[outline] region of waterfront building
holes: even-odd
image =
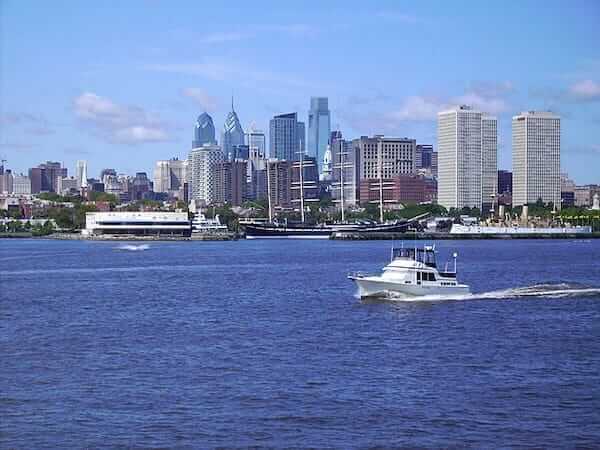
[[[190,199],[206,205],[210,205],[216,201],[216,165],[223,161],[223,153],[220,147],[216,145],[206,144],[202,146],[194,149],[190,152],[188,161],[189,179]]]
[[[377,135],[373,137],[362,136],[352,142],[357,154],[357,158],[359,162],[359,179],[391,178],[403,174],[414,174],[416,170],[415,158],[416,154],[416,141],[413,139],[405,138],[385,137],[382,135]]]
[[[77,185],[78,183],[77,190],[83,187],[87,187],[87,161],[83,160],[78,160],[76,163],[75,176],[77,180]]]
[[[375,203],[380,201],[380,195],[383,194],[383,203],[389,205],[428,203],[436,201],[437,187],[437,181],[432,177],[419,176],[411,174],[399,175],[381,180],[379,179],[361,179],[360,184],[360,204]]]
[[[160,212],[94,212],[86,213],[86,227],[81,233],[86,236],[170,236],[189,237],[191,234],[191,226],[187,212],[183,213],[171,212]]]
[[[244,145],[245,135],[237,114],[234,109],[233,98],[232,99],[231,110],[227,116],[224,124],[224,128],[221,137],[221,145],[224,156],[228,161],[232,161],[236,159],[234,152],[234,147]]]
[[[206,144],[209,145],[216,145],[217,143],[215,135],[215,129],[214,124],[212,118],[208,113],[204,112],[197,119],[196,123],[194,127],[194,138],[192,144],[192,148],[196,148],[201,147]]]
[[[453,109],[438,113],[438,203],[444,207],[461,209],[465,207],[488,208],[496,194],[497,182],[497,120],[467,106],[463,105]]]
[[[310,108],[308,112],[308,142],[307,155],[315,158],[317,162],[319,174],[322,173],[324,156],[329,144],[331,129],[331,123],[330,112],[328,108],[328,97],[311,97],[310,102]]]
[[[570,179],[567,173],[561,173],[560,176],[561,198],[561,203],[562,207],[570,207],[575,206],[575,193],[576,185],[574,181]]]
[[[513,117],[512,124],[513,180],[513,206],[518,206],[535,203],[540,199],[545,203],[552,203],[560,209],[560,117],[550,112],[529,111]]]
[[[282,160],[293,161],[299,159],[299,150],[303,149],[304,137],[304,124],[297,122],[297,113],[289,113],[276,116],[270,121],[270,126],[269,133],[270,137],[269,148],[269,157]]]
[[[67,176],[67,168],[63,168],[59,162],[46,161],[48,162],[41,164],[37,167],[29,169],[29,177],[31,181],[31,190],[34,195],[41,192],[57,192],[58,178]]]
[[[13,189],[12,193],[20,195],[31,195],[31,181],[29,177],[22,174],[18,175],[13,175]]]
[[[247,198],[247,162],[244,160],[237,160],[235,161],[225,161],[217,163],[215,167],[215,203],[227,203],[233,206],[241,206]]]

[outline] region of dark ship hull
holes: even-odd
[[[328,239],[336,232],[348,232],[371,233],[377,232],[400,233],[408,231],[410,221],[393,221],[395,222],[383,223],[330,224],[323,224],[314,226],[299,224],[253,223],[245,225],[246,234],[246,238],[250,239],[269,238],[313,239]]]

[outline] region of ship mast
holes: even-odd
[[[269,158],[267,158],[266,161],[267,183],[268,205],[269,223],[272,223],[273,219],[272,209],[271,192],[270,175]]]
[[[382,141],[378,139],[378,154],[379,188],[379,197],[380,219],[381,224],[384,222],[383,211],[383,185],[382,162]]]

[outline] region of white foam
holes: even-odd
[[[444,301],[461,301],[470,300],[493,299],[497,300],[521,298],[556,298],[577,297],[600,296],[600,288],[596,287],[588,287],[575,284],[563,283],[557,284],[541,284],[524,287],[520,287],[479,293],[474,293],[458,295],[438,295],[408,296],[393,292],[389,292],[381,298],[392,301],[431,301],[435,302]]]
[[[150,246],[146,244],[136,245],[129,244],[125,244],[118,247],[117,248],[118,250],[131,251],[142,251],[146,250],[150,248]]]

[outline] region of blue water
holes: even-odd
[[[378,271],[388,260],[390,242],[266,241],[152,243],[146,248],[125,247],[115,242],[1,240],[0,251],[0,448],[167,447],[192,448],[233,447],[342,448],[397,447],[600,447],[600,240],[478,241],[442,241],[437,244],[443,261],[453,250],[459,251],[459,279],[471,285],[475,294],[458,300],[406,302],[387,300],[360,302],[346,273],[350,271]]]

